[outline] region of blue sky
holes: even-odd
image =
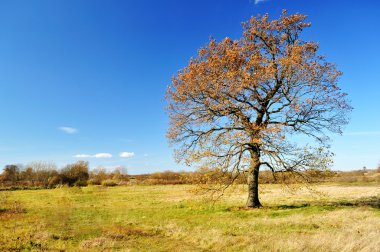
[[[376,167],[380,160],[380,52],[378,46],[380,39],[380,3],[376,1],[281,1],[277,0],[257,1],[252,0],[220,1],[153,1],[39,0],[33,1],[1,0],[0,8],[0,167],[12,163],[26,163],[36,160],[53,160],[60,166],[81,159],[89,160],[91,167],[102,165],[109,168],[120,165],[125,166],[133,174],[171,169],[177,170],[186,168],[173,162],[172,151],[165,137],[168,121],[164,108],[164,95],[171,76],[186,65],[191,56],[195,56],[198,48],[206,44],[211,35],[219,40],[225,37],[239,38],[242,32],[241,23],[260,13],[268,13],[276,19],[285,7],[289,13],[299,12],[309,16],[312,27],[305,32],[304,38],[320,42],[320,51],[330,61],[336,62],[339,69],[345,72],[339,84],[348,94],[354,108],[350,124],[346,127],[344,135],[333,137],[332,148],[336,155],[334,169],[344,170]]]

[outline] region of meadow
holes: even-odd
[[[127,251],[357,251],[380,251],[380,186],[376,183],[364,183],[347,184],[327,183],[312,186],[311,188],[286,188],[280,185],[266,184],[261,186],[261,200],[264,207],[260,209],[248,210],[243,207],[246,199],[245,187],[240,185],[229,189],[222,198],[215,202],[207,196],[194,193],[195,185],[139,185],[110,187],[96,186],[32,190],[0,191],[0,251],[110,251],[114,250]]]

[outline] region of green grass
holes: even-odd
[[[380,187],[376,185],[359,185],[355,186],[333,185],[321,185],[314,188],[319,193],[311,193],[307,190],[288,191],[277,185],[265,185],[261,187],[261,197],[264,208],[257,210],[247,210],[243,208],[245,201],[245,189],[240,187],[230,189],[223,198],[215,203],[208,198],[195,195],[191,192],[194,186],[129,186],[113,187],[91,186],[84,188],[65,188],[46,190],[33,190],[0,192],[0,251],[15,250],[37,250],[95,251],[110,250],[137,251],[242,251],[305,251],[340,251],[380,251]]]

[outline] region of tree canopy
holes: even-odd
[[[324,56],[318,54],[318,46],[316,42],[302,40],[300,35],[304,29],[310,27],[305,15],[299,14],[288,15],[285,9],[279,19],[270,20],[268,15],[253,17],[243,24],[243,35],[240,39],[234,40],[228,37],[219,42],[212,38],[206,47],[200,49],[197,57],[190,60],[189,64],[172,77],[172,82],[167,91],[168,109],[170,124],[167,136],[176,148],[176,157],[178,162],[218,168],[238,175],[243,174],[247,175],[248,195],[247,207],[257,207],[261,206],[258,196],[258,176],[260,168],[266,167],[274,173],[289,171],[302,175],[301,171],[309,169],[327,169],[332,161],[329,149],[329,133],[342,133],[342,127],[348,123],[348,116],[351,108],[345,94],[338,85],[339,78],[342,74],[333,63],[328,62]],[[301,140],[298,135],[304,136]]]

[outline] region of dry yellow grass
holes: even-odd
[[[353,186],[328,184],[312,187],[314,194],[304,188],[297,190],[289,190],[277,185],[263,185],[261,197],[265,208],[246,211],[243,207],[246,195],[244,187],[239,186],[228,190],[223,198],[214,204],[204,197],[192,195],[193,186],[136,186],[107,188],[94,186],[86,188],[65,188],[49,190],[1,192],[2,203],[0,217],[0,250],[55,250],[78,251],[107,251],[111,250],[132,251],[310,251],[380,251],[380,185],[357,185]]]

